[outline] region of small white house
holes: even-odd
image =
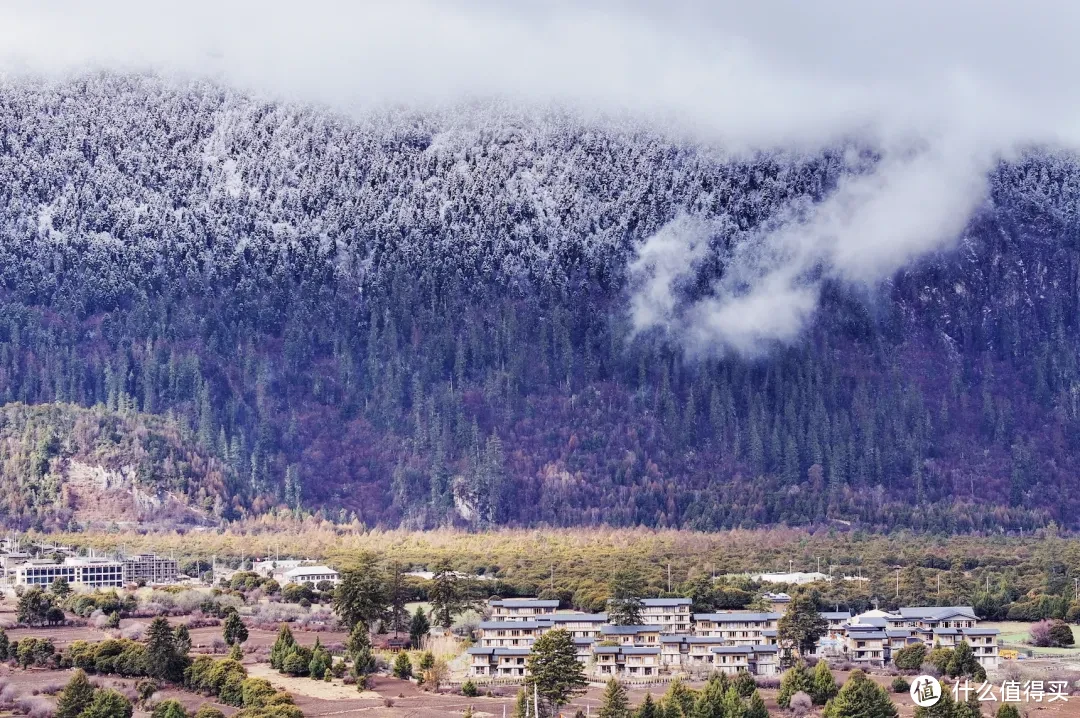
[[[284,583],[290,583],[299,584],[310,583],[316,586],[323,581],[327,581],[336,586],[340,581],[339,572],[326,566],[299,566],[283,572]]]

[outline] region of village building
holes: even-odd
[[[550,624],[536,621],[507,621],[488,621],[480,622],[478,629],[480,633],[479,646],[484,647],[498,647],[529,648],[544,631],[550,628]]]
[[[72,586],[83,586],[89,588],[118,588],[124,585],[122,564],[118,561],[103,558],[87,557],[68,557],[61,564],[51,560],[31,560],[16,567],[15,579],[17,585],[47,587],[57,580],[62,578]]]
[[[689,634],[693,628],[693,618],[691,612],[691,598],[651,598],[642,600],[642,617],[645,623],[659,625],[663,633],[670,634]]]
[[[713,665],[714,669],[733,676],[740,670],[745,670],[752,675],[775,675],[779,672],[778,647],[774,645],[714,646],[709,650],[713,655]]]
[[[310,583],[315,586],[325,581],[335,586],[340,582],[340,576],[337,571],[326,566],[300,566],[283,571],[280,583],[287,584],[301,584]]]
[[[543,600],[527,598],[515,598],[513,599],[490,599],[488,603],[492,620],[501,621],[532,621],[538,617],[553,614],[558,610],[559,600]]]
[[[566,630],[574,638],[586,638],[595,639],[600,637],[602,627],[607,621],[607,615],[603,613],[596,614],[574,613],[556,613],[544,615],[535,619],[538,623],[549,624],[550,628]]]
[[[760,612],[733,611],[728,612],[705,614],[694,614],[694,635],[723,637],[732,645],[753,645],[766,643],[762,634],[763,630],[777,630],[779,619],[783,614],[772,612]]]
[[[176,582],[179,575],[178,562],[174,559],[153,554],[138,554],[140,555],[125,556],[122,560],[123,583],[128,584],[143,582],[147,584],[171,584]]]
[[[604,624],[601,628],[601,641],[626,646],[660,646],[661,627],[656,625],[633,625],[625,626]]]

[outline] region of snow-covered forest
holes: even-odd
[[[274,510],[324,511],[328,519],[420,527],[451,523],[539,525],[610,524],[701,528],[838,521],[947,531],[1076,523],[1080,494],[1071,479],[1080,467],[1080,237],[1075,213],[1080,175],[1073,158],[1035,151],[995,171],[989,200],[968,227],[958,248],[930,257],[873,289],[826,284],[821,308],[800,341],[755,359],[726,354],[690,358],[659,332],[631,338],[627,326],[627,266],[639,244],[680,214],[706,216],[720,228],[693,292],[706,292],[732,245],[792,204],[825,198],[843,175],[873,165],[873,154],[846,147],[815,155],[775,153],[733,156],[635,126],[500,105],[460,106],[435,112],[385,111],[355,118],[317,108],[260,101],[205,82],[180,83],[149,76],[98,74],[60,82],[4,79],[0,88],[0,401],[63,402],[164,415],[227,467],[225,481],[188,494],[225,518]],[[64,523],[66,508],[46,492],[4,492],[8,523]]]

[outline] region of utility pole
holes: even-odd
[[[896,565],[895,569],[896,573],[896,598],[899,598],[899,587],[900,571],[900,567]]]
[[[789,559],[789,571],[787,572],[791,573],[792,571],[793,561]]]
[[[551,577],[550,582],[552,593],[555,589],[555,568],[553,563],[551,566]]]
[[[670,594],[671,590],[671,562],[669,561],[667,565],[667,590]]]
[[[940,597],[940,572],[936,575],[937,581],[937,595],[939,599]]]
[[[1080,600],[1080,578],[1074,578],[1074,600]]]

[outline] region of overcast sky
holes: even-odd
[[[8,0],[0,4],[0,63],[9,68],[70,72],[99,67],[172,70],[215,76],[237,86],[354,109],[381,101],[416,102],[499,95],[540,102],[558,100],[606,110],[632,109],[674,119],[733,142],[767,144],[818,140],[869,126],[891,132],[960,124],[1004,141],[1018,138],[1079,137],[1077,96],[1070,88],[1080,68],[1075,32],[1080,25],[1080,4],[1072,2],[936,1],[790,0],[687,2],[600,2],[535,3],[398,0],[383,2],[189,1],[174,3],[116,0]]]

